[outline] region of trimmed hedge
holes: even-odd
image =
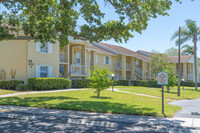
[[[8,81],[0,81],[0,88],[3,89],[7,89],[16,90],[17,86],[21,84],[24,84],[24,81],[18,80],[10,80]]]
[[[157,81],[150,81],[142,80],[138,80],[136,81],[131,81],[131,86],[136,86],[149,87],[154,87],[158,88],[162,86],[158,85],[157,86]]]
[[[63,78],[30,78],[29,80],[28,78],[28,83],[31,89],[34,90],[52,90],[59,89],[70,88],[71,86],[71,81],[69,79]]]
[[[79,79],[75,80],[72,80],[72,88],[90,88],[90,80],[88,79]]]
[[[115,86],[129,86],[129,80],[115,80],[114,83]]]
[[[29,86],[31,85],[26,84],[26,85],[21,84],[17,86],[16,89],[18,91],[31,91],[33,89]]]

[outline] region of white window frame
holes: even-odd
[[[111,56],[104,56],[104,64],[106,64],[106,65],[111,65]],[[107,60],[107,59],[109,59]],[[108,62],[107,62],[108,61]]]
[[[95,54],[95,64],[98,64],[98,56],[99,55]]]
[[[53,48],[52,43],[48,42],[44,44],[46,45],[42,48],[43,44],[39,42],[37,42],[36,45],[36,52],[47,54],[51,54],[53,50]],[[46,48],[46,51],[42,51],[42,50]]]
[[[40,78],[41,76],[41,67],[46,67],[47,69],[47,73],[46,71],[47,76],[46,77],[50,76],[49,75],[48,72],[49,74],[49,67],[46,65],[40,65],[40,69],[39,67],[40,71]]]
[[[80,52],[76,52],[76,60],[76,65],[81,65],[81,54]],[[80,62],[77,61],[78,60],[80,60]],[[77,56],[79,56],[80,54],[80,57]]]
[[[36,76],[37,78],[41,77],[41,70],[40,72],[41,68],[41,67],[45,66],[43,67],[48,67],[47,70],[48,68],[47,73],[47,77],[52,77],[53,69],[52,71],[52,66],[46,65],[37,65],[36,68]]]
[[[116,73],[116,80],[120,80],[121,73],[120,75],[120,73]]]

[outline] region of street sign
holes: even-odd
[[[158,73],[157,80],[157,84],[160,85],[168,85],[168,73],[164,71],[162,71]]]
[[[157,78],[157,84],[162,86],[162,110],[162,114],[166,117],[164,113],[164,86],[163,88],[164,85],[168,85],[168,73],[164,71],[162,71],[158,73]]]

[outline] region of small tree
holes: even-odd
[[[168,73],[168,79],[167,92],[169,92],[171,87],[174,87],[176,85],[177,81],[177,75],[175,65],[171,64],[168,64],[164,70],[164,71]]]
[[[112,81],[111,80],[111,73],[108,69],[104,68],[105,69],[99,69],[99,68],[94,66],[93,69],[90,70],[90,74],[91,76],[89,77],[91,86],[92,88],[96,89],[95,93],[97,93],[97,96],[99,99],[101,91],[110,87]]]

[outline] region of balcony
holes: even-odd
[[[126,71],[131,71],[131,64],[130,63],[126,63]]]
[[[121,66],[119,65],[117,65],[116,68],[117,71],[120,71],[121,70]]]
[[[187,80],[193,80],[193,74],[187,74]]]
[[[141,77],[142,77],[142,68],[141,68],[137,66],[135,68],[135,73]]]
[[[60,63],[64,63],[64,64],[68,63],[68,54],[64,52],[60,52],[59,55],[59,61]]]
[[[70,66],[69,74],[79,76],[83,75],[81,76],[89,76],[89,70],[90,70],[89,66],[82,65],[72,64]]]

